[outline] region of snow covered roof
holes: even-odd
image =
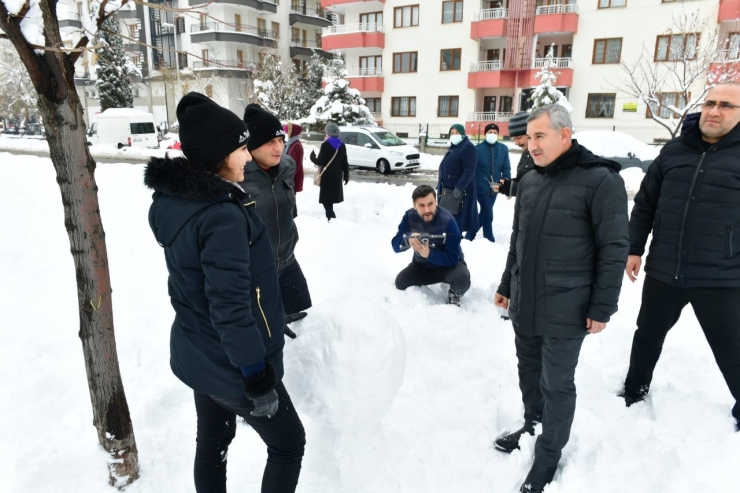
[[[660,148],[648,145],[640,141],[628,134],[622,132],[602,131],[584,131],[573,134],[573,138],[578,140],[578,143],[582,145],[595,154],[604,157],[619,157],[628,158],[630,153],[640,160],[654,160],[659,154]]]

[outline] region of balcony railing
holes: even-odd
[[[508,122],[513,114],[509,112],[477,112],[475,113],[469,113],[468,116],[467,121],[492,122]]]
[[[318,40],[295,39],[291,39],[291,46],[296,47],[313,48],[322,49],[322,43],[320,39]]]
[[[502,70],[503,67],[501,62],[497,60],[493,61],[483,61],[470,64],[470,72],[476,72],[493,71]]]
[[[58,16],[58,20],[64,20],[81,21],[81,19],[80,14],[79,14],[75,12],[67,12]]]
[[[380,112],[370,112],[371,116],[376,120],[382,120],[382,113]]]
[[[193,70],[209,69],[211,70],[215,69],[236,70],[248,70],[252,71],[258,69],[259,65],[257,62],[234,60],[201,60],[193,63]]]
[[[308,8],[303,6],[299,3],[292,3],[291,6],[291,12],[296,13],[302,15],[318,17],[326,19],[329,19],[329,12],[328,12],[322,8]]]
[[[247,34],[262,38],[273,39],[278,39],[279,35],[278,33],[270,30],[262,29],[252,26],[237,24],[231,24],[219,22],[211,22],[192,25],[191,28],[191,33],[196,33],[208,31],[231,32],[235,32]]]
[[[357,24],[347,24],[330,26],[322,29],[322,35],[341,34],[359,32],[384,32],[383,24],[375,23],[361,23]]]
[[[382,68],[378,67],[371,68],[362,68],[348,71],[347,77],[382,77],[383,75]]]
[[[508,16],[508,10],[503,8],[497,8],[493,9],[488,9],[477,12],[475,12],[473,18],[473,22],[478,21],[498,19],[506,19]]]
[[[716,62],[736,62],[740,61],[740,49],[736,48],[735,49],[719,50],[716,52],[713,61]]]
[[[556,68],[572,68],[572,58],[552,58]],[[543,68],[547,62],[547,58],[535,58],[532,67],[535,68]]]
[[[556,14],[560,14],[577,13],[577,3],[571,3],[569,4],[556,4],[544,6],[540,6],[536,8],[536,15]]]

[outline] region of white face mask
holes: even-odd
[[[452,145],[457,145],[463,140],[463,136],[458,134],[455,134],[450,136],[450,141]]]
[[[498,136],[495,134],[486,134],[485,139],[487,143],[492,144],[496,143],[498,139]]]

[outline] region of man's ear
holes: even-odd
[[[562,131],[560,132],[563,143],[567,142],[567,141],[571,140],[572,136],[572,129],[566,127],[560,130]]]

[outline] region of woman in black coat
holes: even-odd
[[[145,184],[155,191],[149,214],[149,222],[156,239],[163,248],[169,274],[168,289],[176,316],[171,328],[170,363],[173,373],[193,390],[197,417],[197,432],[194,474],[196,493],[226,493],[226,453],[236,431],[236,415],[241,416],[260,436],[267,446],[268,458],[262,481],[262,493],[294,493],[298,481],[305,444],[304,429],[282,381],[283,374],[284,316],[276,268],[267,230],[255,210],[254,203],[237,183],[244,179],[244,166],[251,157],[246,147],[249,135],[245,122],[199,93],[188,93],[176,107],[184,158],[152,158],[145,172]]]
[[[339,137],[339,127],[334,123],[328,123],[325,128],[326,140],[322,143],[318,157],[313,150],[310,156],[311,161],[319,167],[318,172],[323,173],[321,177],[319,201],[325,208],[327,220],[329,221],[336,216],[333,209],[333,204],[343,202],[343,181],[345,186],[349,180],[349,169],[346,146]]]

